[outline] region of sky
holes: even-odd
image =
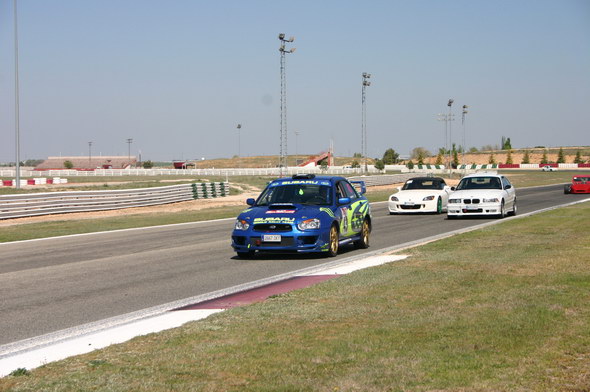
[[[434,152],[445,145],[445,123],[437,120],[437,113],[448,113],[447,100],[454,99],[450,135],[454,143],[461,144],[465,130],[466,148],[500,144],[502,136],[510,137],[513,148],[590,145],[590,0],[433,0],[397,1],[301,0],[287,3],[264,0],[17,0],[19,60],[20,160],[89,154],[88,141],[92,141],[92,155],[127,155],[128,150],[146,160],[203,159],[278,154],[280,145],[280,59],[278,33],[294,36],[296,51],[286,57],[288,152],[311,155],[327,150],[332,140],[335,155],[348,156],[361,151],[361,73],[371,73],[371,86],[366,88],[367,150],[370,157],[381,157],[389,147],[406,156],[417,146]],[[0,0],[0,162],[15,162],[15,81],[13,0]],[[461,120],[461,106],[469,105],[464,124]]]

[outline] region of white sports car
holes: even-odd
[[[388,207],[390,214],[403,213],[421,213],[426,212],[441,213],[447,208],[447,204],[451,188],[445,182],[443,178],[437,177],[416,177],[406,181],[402,188],[396,193],[390,196],[388,200]]]
[[[497,216],[501,218],[505,217],[507,214],[516,215],[517,210],[515,189],[505,176],[493,173],[477,173],[463,177],[457,187],[452,189],[454,190],[449,197],[447,215],[449,219],[462,216],[487,215]]]

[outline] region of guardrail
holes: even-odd
[[[98,211],[165,204],[204,198],[222,197],[229,194],[229,183],[215,182],[217,183],[198,183],[177,185],[161,187],[124,190],[98,191],[54,192],[0,196],[0,219],[35,216],[53,214],[64,213]]]

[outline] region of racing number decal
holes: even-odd
[[[362,227],[362,224],[367,213],[367,209],[368,203],[363,200],[353,203],[350,208],[346,207],[340,207],[341,217],[340,228],[342,236],[350,236],[360,232]]]
[[[340,208],[342,218],[340,224],[340,232],[344,235],[348,235],[348,227],[349,229],[348,220],[349,222],[348,215],[348,209],[347,207],[344,207]]]

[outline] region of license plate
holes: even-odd
[[[404,205],[411,206],[412,206],[416,203],[412,202],[404,202]]]
[[[466,206],[466,209],[469,210],[477,210],[478,208],[478,206],[475,206],[470,205]]]
[[[281,242],[281,235],[263,235],[261,239],[265,242]]]

